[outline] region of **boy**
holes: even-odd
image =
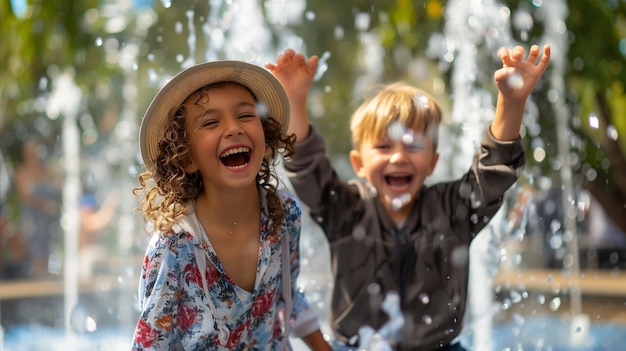
[[[527,59],[523,47],[501,48],[498,54],[504,66],[493,74],[499,93],[494,120],[484,134],[480,148],[476,151],[471,169],[457,181],[424,186],[424,182],[437,165],[437,129],[441,119],[441,109],[435,101],[419,89],[400,83],[389,85],[359,107],[352,117],[351,126],[353,150],[349,153],[354,172],[366,182],[341,181],[326,156],[324,141],[309,124],[306,108],[306,95],[316,71],[318,56],[307,59],[289,49],[273,64],[265,65],[280,81],[287,93],[291,108],[289,131],[297,136],[295,156],[284,164],[287,174],[299,198],[309,207],[311,215],[322,228],[330,244],[334,282],[331,304],[331,327],[335,338],[350,347],[358,346],[358,328],[367,325],[378,330],[388,319],[380,305],[389,292],[397,292],[404,315],[404,327],[394,343],[397,350],[463,350],[455,340],[463,326],[469,271],[467,256],[471,242],[501,206],[504,193],[515,183],[524,164],[524,155],[519,134],[526,101],[549,63],[550,47],[545,45],[541,59],[539,47],[532,45]],[[510,77],[521,77],[523,84],[508,84]]]

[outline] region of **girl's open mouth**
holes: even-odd
[[[245,167],[248,163],[250,159],[250,149],[246,147],[238,147],[236,148],[230,149],[221,154],[220,157],[221,162],[226,166],[230,168],[241,168]]]

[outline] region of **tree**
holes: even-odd
[[[18,159],[20,142],[27,133],[40,133],[52,146],[59,135],[59,122],[45,118],[45,100],[54,77],[65,70],[72,70],[77,83],[87,98],[84,108],[98,126],[97,137],[106,140],[110,126],[118,122],[118,115],[128,101],[120,86],[129,79],[127,73],[133,69],[122,65],[124,50],[132,51],[136,57],[135,85],[138,93],[133,109],[138,120],[158,87],[151,85],[150,74],[161,75],[175,73],[180,67],[179,57],[194,56],[200,62],[208,41],[203,24],[207,24],[212,2],[192,0],[166,9],[160,1],[133,1],[133,7],[123,8],[113,1],[78,1],[48,0],[29,4],[26,12],[17,12],[10,6],[21,1],[0,3],[0,29],[2,33],[0,54],[0,125],[2,150],[10,161]],[[304,41],[307,55],[330,53],[329,70],[315,86],[311,100],[314,107],[313,118],[314,125],[328,136],[329,150],[335,155],[346,154],[349,148],[348,119],[368,86],[398,79],[438,79],[450,86],[449,73],[438,70],[436,59],[425,55],[432,34],[442,31],[447,0],[373,0],[335,1],[307,1],[306,15],[302,22],[288,25]],[[567,103],[572,120],[572,152],[577,180],[598,199],[613,220],[626,232],[626,155],[626,58],[626,2],[611,0],[568,0],[569,14],[566,24],[571,40],[568,55],[568,70],[565,78],[568,89]],[[548,155],[557,155],[548,90],[536,95],[541,112],[541,138],[545,140]],[[516,38],[521,42],[535,42],[544,31],[540,8],[528,0],[507,0],[502,2],[514,12],[523,7],[534,16],[535,25],[527,38]],[[529,155],[528,164],[544,174],[557,176],[553,166],[556,156],[539,163]],[[411,77],[411,65],[418,61],[425,68],[422,77]],[[448,106],[450,90],[436,93],[436,98]],[[191,33],[197,37],[195,52],[191,52],[187,41]],[[280,35],[280,28],[272,28],[276,36]],[[533,140],[528,136],[524,141],[530,146]]]

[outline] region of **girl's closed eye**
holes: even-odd
[[[216,126],[218,122],[216,120],[212,119],[206,119],[208,120],[204,120],[201,124],[201,127],[206,128],[212,128]]]
[[[258,117],[256,113],[252,113],[246,112],[247,113],[243,113],[237,117],[241,120],[246,120],[255,119]]]

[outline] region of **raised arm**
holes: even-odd
[[[502,61],[503,67],[494,73],[495,82],[499,91],[494,120],[491,126],[491,131],[496,140],[509,141],[518,139],[526,102],[547,67],[550,60],[550,45],[543,46],[543,55],[539,60],[539,46],[533,45],[530,49],[528,57],[524,59],[525,51],[523,47],[517,46],[510,50],[504,47],[499,50],[498,55]]]
[[[314,77],[316,73],[319,60],[318,56],[311,56],[308,60],[301,54],[297,53],[291,49],[287,49],[284,53],[279,56],[275,64],[269,63],[265,66],[281,83],[288,97],[290,105],[290,120],[288,130],[288,134],[296,134],[296,143],[303,140],[309,135],[309,123],[307,111],[307,96]]]

